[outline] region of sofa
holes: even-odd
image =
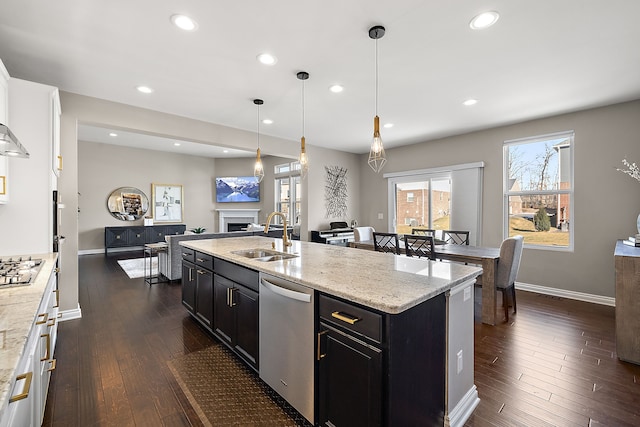
[[[241,231],[214,233],[188,234],[176,235],[166,235],[165,239],[168,245],[167,250],[158,253],[159,272],[171,281],[180,280],[182,273],[182,248],[179,243],[182,241],[192,240],[213,239],[233,237],[255,236],[274,237],[282,237],[282,226],[279,229],[275,228],[269,230],[267,234],[262,231]],[[288,226],[290,233],[292,231]]]

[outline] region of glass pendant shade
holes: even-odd
[[[264,170],[263,165],[260,154],[260,148],[257,149],[256,161],[254,167],[254,177],[259,181],[257,182],[261,182],[264,177]]]
[[[304,179],[308,174],[308,167],[309,167],[305,144],[305,136],[301,137],[301,149],[299,157],[300,171],[301,178]]]
[[[374,122],[374,131],[368,161],[369,166],[377,173],[383,168],[386,162],[386,156],[382,140],[379,129],[379,117],[375,115]]]

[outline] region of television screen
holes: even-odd
[[[216,178],[216,201],[221,203],[230,202],[260,202],[260,184],[257,178],[253,176],[245,176],[243,177],[220,177]]]

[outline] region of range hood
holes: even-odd
[[[29,158],[29,154],[26,149],[19,141],[17,138],[6,125],[0,123],[0,155],[8,156],[25,158]]]

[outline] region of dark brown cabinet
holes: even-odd
[[[356,338],[331,327],[325,323],[321,323],[320,332],[320,348],[318,400],[319,408],[319,424],[323,426],[333,425],[338,426],[380,426],[382,421],[382,350],[364,343]]]
[[[399,314],[382,313],[335,297],[320,294],[318,300],[319,323],[317,357],[318,386],[317,390],[318,424],[324,426],[334,425],[363,426],[442,426],[444,422],[446,339],[446,301],[443,293]]]
[[[182,269],[182,303],[191,313],[195,313],[196,291],[196,268],[194,264],[190,262],[183,260]]]
[[[151,243],[163,242],[166,235],[173,235],[184,234],[187,225],[181,224],[175,224],[173,225],[141,226],[129,226],[105,227],[105,239],[104,243],[105,253],[107,255],[108,249],[115,248],[136,247]]]
[[[197,320],[254,369],[258,370],[258,341],[259,321],[258,272],[188,248],[183,248],[182,277],[182,303]]]

